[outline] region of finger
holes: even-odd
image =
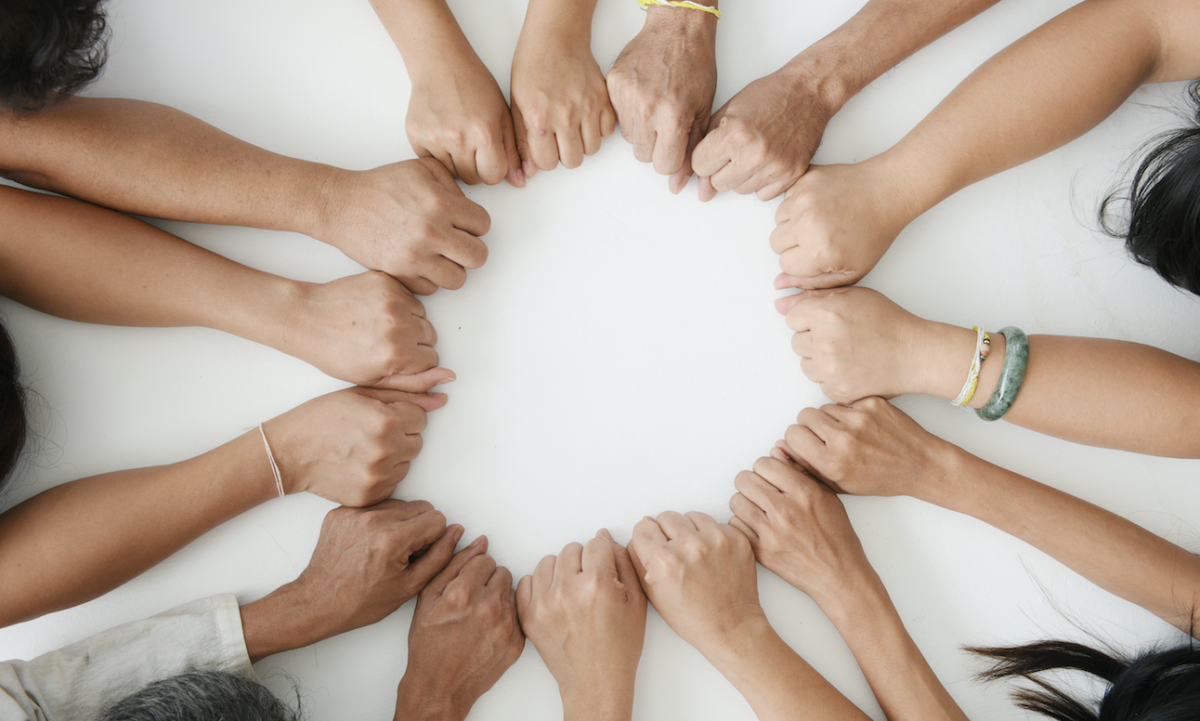
[[[656,135],[652,155],[652,159],[655,171],[662,175],[672,175],[682,168],[688,149],[688,143],[691,126],[678,124],[672,119],[665,119],[654,124]]]
[[[457,380],[453,371],[439,366],[416,374],[398,374],[382,378],[377,385],[378,389],[397,391],[405,393],[408,397],[405,401],[417,405],[427,412],[443,407],[449,399],[444,393],[427,393],[428,389]]]
[[[730,509],[734,514],[734,519],[739,521],[757,534],[757,528],[765,527],[769,522],[767,514],[760,506],[748,498],[743,493],[737,492],[731,498],[729,504]]]
[[[746,167],[742,164],[732,161],[722,166],[712,177],[713,186],[719,191],[733,191],[744,195],[754,190],[755,174],[755,169]]]
[[[580,127],[582,143],[582,147],[584,154],[589,156],[595,154],[600,149],[602,138],[601,118],[597,117],[593,119],[585,119]]]
[[[607,137],[613,134],[615,130],[617,115],[615,110],[611,103],[607,103],[600,111],[599,125],[601,137]]]
[[[532,157],[538,169],[549,171],[557,167],[559,160],[559,152],[554,133],[546,127],[528,127],[528,134]]]
[[[785,438],[787,445],[792,452],[793,459],[797,456],[805,459],[806,463],[820,464],[820,459],[824,457],[827,449],[823,440],[807,426],[798,424],[789,427],[785,433]]]
[[[418,345],[432,350],[436,346],[437,340],[437,332],[432,323],[422,316],[414,316],[419,319],[417,324],[420,334]],[[436,353],[435,351],[434,362],[422,370],[436,366]]]
[[[582,559],[583,545],[574,542],[566,545],[558,556],[554,572],[554,581],[555,585],[561,585],[580,573],[582,569]]]
[[[633,536],[629,545],[630,552],[634,553],[635,546],[647,546],[653,544],[665,544],[668,540],[659,523],[653,518],[646,516],[634,526]],[[639,568],[639,577],[642,572]]]
[[[598,575],[604,578],[618,578],[614,550],[615,544],[605,539],[599,537],[589,540],[582,550],[581,565],[581,573]]]
[[[777,290],[782,290],[790,288],[804,288],[808,285],[804,278],[795,277],[781,272],[774,280],[774,288]]]
[[[498,566],[493,572],[490,578],[486,583],[486,587],[493,589],[502,589],[511,592],[513,585],[513,577],[510,571],[506,567]]]
[[[775,300],[775,309],[782,315],[787,316],[789,311],[804,297],[804,293],[799,293],[779,298]]]
[[[742,471],[735,479],[735,488],[744,496],[760,508],[766,510],[772,508],[780,499],[780,489],[763,478],[758,470],[761,460],[755,464],[755,471]]]
[[[701,202],[708,202],[716,196],[717,192],[713,186],[710,178],[701,176],[698,181],[698,195]]]
[[[475,236],[475,242],[483,243],[477,238],[486,234],[490,229],[490,216],[484,207],[466,198],[464,194],[451,212],[451,220],[453,227],[471,236]],[[463,239],[459,239],[455,246],[464,245],[470,249],[475,247]],[[486,260],[486,245],[483,251]]]
[[[451,154],[444,150],[439,148],[436,152],[432,152],[431,156],[436,159],[453,178],[458,178],[460,177]],[[455,186],[457,189],[457,182]]]
[[[399,526],[400,536],[396,550],[398,556],[407,559],[417,552],[431,545],[443,535],[446,529],[446,518],[440,511],[432,510],[401,521]]]
[[[497,568],[497,564],[491,556],[484,554],[478,554],[467,562],[459,573],[458,578],[470,584],[482,587],[487,583]]]
[[[808,428],[825,443],[832,431],[840,424],[828,411],[836,407],[831,404],[819,408],[805,408],[797,415],[797,424]]]
[[[708,120],[706,117],[703,121],[697,120],[691,128],[683,161],[679,170],[673,174],[669,182],[669,187],[673,193],[678,194],[686,185],[692,174],[691,155],[695,146],[703,138],[707,125]]]
[[[770,456],[782,462],[791,464],[810,476],[816,478],[818,475],[815,470],[800,454],[795,452],[787,445],[786,441],[781,439],[777,441],[775,446],[770,450]]]
[[[694,525],[696,529],[701,535],[710,537],[721,532],[718,524],[712,517],[705,513],[693,511],[685,514],[685,517]]]
[[[427,279],[419,276],[415,276],[397,275],[396,277],[404,286],[407,290],[416,295],[432,295],[439,289],[438,285]]]
[[[632,558],[627,548],[617,543],[606,529],[601,529],[597,536],[608,540],[613,548],[614,562],[618,579],[625,587],[627,592],[631,592],[639,596],[644,596]]]
[[[558,558],[553,555],[544,556],[536,567],[532,576],[534,588],[540,591],[548,588],[552,585]]]
[[[697,529],[693,522],[686,515],[671,511],[667,511],[662,513],[657,517],[657,521],[667,539],[672,540],[685,535],[697,533]]]
[[[523,188],[526,183],[526,177],[515,139],[515,125],[511,117],[502,129],[502,139],[507,165],[506,179],[512,187]]]
[[[713,176],[732,161],[731,150],[727,141],[727,134],[721,126],[721,121],[724,115],[727,104],[713,114],[708,125],[709,130],[701,140],[695,146],[692,156],[692,165],[695,172],[702,176]]]
[[[788,176],[787,177],[768,183],[756,191],[756,197],[762,201],[769,201],[774,199],[788,190],[795,182],[795,178]]]
[[[495,140],[475,148],[474,159],[476,169],[481,180],[488,185],[495,185],[501,182],[506,176],[508,168],[508,160],[503,139],[503,123],[511,124],[511,118],[508,113],[504,113],[501,120],[502,126],[500,133],[494,134]]]
[[[433,266],[428,274],[428,278],[447,290],[457,290],[464,286],[467,279],[467,270],[458,264],[440,256],[432,260]]]
[[[730,520],[729,525],[745,534],[753,547],[757,553],[757,545],[759,542],[759,536],[751,527],[736,516]]]
[[[410,564],[410,569],[414,577],[426,583],[431,583],[439,577],[455,555],[454,550],[464,531],[463,526],[455,524],[446,528],[442,535],[418,558]]]
[[[526,575],[518,582],[515,596],[517,607],[518,618],[522,626],[527,626],[528,622],[528,612],[533,599],[533,579],[531,575]]]
[[[555,139],[557,146],[557,152],[560,159],[565,168],[570,169],[579,167],[582,163],[584,155],[584,145],[582,137],[583,128],[569,128],[555,133]]]
[[[519,106],[515,102],[512,106],[513,124],[515,135],[516,148],[521,162],[521,172],[525,179],[533,177],[537,170],[529,140],[529,132]]]

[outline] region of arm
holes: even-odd
[[[471,186],[481,181],[493,186],[505,178],[514,187],[523,187],[526,179],[516,147],[512,119],[504,96],[494,78],[476,54],[457,23],[445,0],[372,0],[372,6],[400,52],[413,85],[405,126],[410,143],[419,157],[434,157],[456,176]]]
[[[910,418],[880,398],[869,398],[850,405],[804,410],[786,435],[786,446],[773,452],[780,459],[786,453],[839,491],[861,495],[907,495],[974,517],[1035,546],[1104,589],[1142,607],[1184,631],[1194,634],[1200,617],[1200,558],[1116,515],[1077,498],[988,463],[924,431]]]
[[[518,620],[511,573],[487,555],[487,538],[482,536],[454,557],[420,593],[409,634],[407,666],[397,692],[395,721],[463,721],[478,698],[491,688],[524,651],[525,638]]]
[[[0,114],[0,174],[30,186],[65,194],[129,213],[177,220],[300,232],[332,244],[366,267],[390,273],[416,292],[428,294],[440,287],[460,287],[467,268],[479,267],[486,258],[486,248],[476,236],[486,233],[490,222],[484,210],[466,198],[443,169],[413,160],[362,172],[349,171],[277,155],[230,136],[183,112],[153,103],[123,99],[70,98],[36,113]]]
[[[1173,457],[1200,458],[1200,414],[1196,410],[1200,392],[1200,364],[1153,347],[1125,341],[1042,335],[1029,336],[1029,363],[1017,399],[1003,419],[1018,425],[1080,443]],[[907,393],[924,393],[954,400],[966,380],[977,340],[973,330],[917,318],[874,290],[856,287],[808,292],[780,300],[794,334],[793,347],[808,378],[819,383],[829,399],[845,404],[870,396],[892,397]],[[968,405],[977,409],[986,404],[997,386],[1004,365],[1005,337],[991,330],[991,352],[981,367],[978,385]]]
[[[645,26],[622,52],[606,78],[609,94],[625,139],[632,144],[636,159],[644,163],[652,162],[656,172],[669,176],[669,189],[674,193],[680,192],[692,174],[691,153],[708,128],[717,78],[715,39],[718,19],[713,15],[703,11],[665,6],[653,6],[647,10]],[[717,7],[717,0],[706,0],[700,4]]]
[[[514,56],[512,70],[512,112],[518,148],[526,177],[532,176],[537,169],[553,170],[560,161],[567,168],[579,167],[584,155],[591,155],[599,150],[602,138],[612,134],[617,117],[610,102],[604,76],[591,52],[591,26],[596,0],[533,0],[529,5]]]
[[[217,525],[278,495],[261,435],[257,429],[196,458],[170,465],[115,472],[56,486],[0,514],[0,586],[8,590],[0,600],[0,627],[89,601],[136,576]],[[280,471],[285,493],[308,491],[337,502],[357,506],[373,504],[389,496],[408,471],[409,461],[419,453],[426,412],[444,404],[445,396],[353,388],[319,397],[263,425]]]
[[[877,157],[853,166],[827,166],[798,180],[780,207],[771,246],[781,254],[781,267],[796,287],[826,287],[853,283],[870,270],[906,224],[961,188],[1050,151],[1088,131],[1115,110],[1140,84],[1192,78],[1200,74],[1200,50],[1192,40],[1200,30],[1200,7],[1187,0],[1089,0],[1070,9],[997,55],[972,74],[896,146]]]
[[[965,715],[946,691],[908,633],[879,576],[871,566],[837,496],[784,458],[761,458],[755,463],[754,470],[741,473],[736,480],[737,492],[729,503],[736,516],[730,522],[748,536],[759,562],[814,599],[831,620],[855,656],[889,721],[925,719],[966,720]]]
[[[382,273],[368,273],[321,285],[291,281],[249,268],[192,245],[140,221],[81,202],[9,188],[0,188],[0,213],[6,221],[0,231],[0,293],[45,313],[83,322],[137,326],[204,326],[228,332],[272,347],[306,361],[331,375],[353,382],[420,392],[453,374],[437,367],[436,334],[421,305],[400,283]]]
[[[548,555],[539,563],[533,575],[522,578],[517,589],[518,611],[522,626],[559,685],[565,721],[628,721],[632,718],[636,672],[644,641],[647,601],[627,550],[615,542],[605,529],[584,546],[576,543],[567,545],[558,557]]]
[[[788,646],[771,627],[759,605],[754,553],[744,533],[700,513],[681,514],[666,511],[655,519],[647,518],[637,524],[628,550],[648,598],[671,628],[699,651],[743,694],[760,721],[784,721],[798,718],[833,719],[864,719],[868,718]]]
[[[806,171],[830,118],[851,98],[869,84],[921,48],[993,5],[999,0],[937,0],[931,3],[911,0],[871,0],[847,22],[788,62],[779,70],[748,85],[713,114],[707,135],[695,148],[692,167],[701,176],[700,199],[709,201],[717,191],[733,190],[741,194],[756,193],[761,200],[771,200],[789,188]]]

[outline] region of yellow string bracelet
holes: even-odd
[[[697,10],[709,13],[720,19],[722,16],[717,8],[700,4],[689,0],[637,0],[638,3],[644,10],[654,5],[667,6]]]

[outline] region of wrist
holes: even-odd
[[[646,20],[643,30],[654,30],[675,33],[683,33],[689,36],[706,39],[714,44],[718,20],[714,14],[693,9],[657,5],[649,7],[646,11]],[[717,0],[707,0],[700,3],[716,8],[718,4]]]
[[[280,587],[268,596],[240,608],[244,636],[249,657],[255,663],[267,656],[307,646],[334,635],[328,628],[328,620],[299,580]]]
[[[441,692],[436,686],[415,677],[412,663],[398,686],[395,717],[396,721],[464,721],[473,703],[463,704],[453,698],[453,694]]]
[[[795,57],[784,65],[777,72],[785,78],[791,87],[801,91],[802,96],[810,99],[814,97],[822,99],[828,112],[828,117],[832,117],[843,105],[861,89],[849,75],[843,55],[832,53],[813,46]]]
[[[578,3],[566,3],[555,0],[530,0],[521,31],[521,37],[518,42],[519,47],[523,40],[544,45],[557,45],[566,50],[575,51],[590,50],[592,21],[596,4],[595,0],[584,0]]]
[[[917,362],[912,370],[917,380],[913,392],[938,396],[947,400],[953,400],[959,395],[970,374],[974,358],[977,336],[974,330],[944,323],[921,320],[920,331],[914,336],[915,346],[911,357]],[[972,400],[979,394],[978,386]]]
[[[563,706],[563,721],[629,721],[632,717],[634,693],[634,676],[618,679],[607,677],[589,683],[567,684],[560,684],[559,688]]]

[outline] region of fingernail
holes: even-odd
[[[644,516],[643,520],[654,522],[656,520],[652,517],[647,515],[648,516]]]
[[[465,532],[465,528],[459,524],[452,533],[453,539],[456,545],[460,541]]]
[[[522,165],[522,169],[526,177],[532,177],[536,171],[536,167],[534,163],[530,160],[525,160]]]
[[[481,535],[475,539],[468,547],[473,548],[479,546],[486,540],[486,536]]]
[[[598,535],[606,540],[611,542],[615,542],[610,532],[605,528],[599,529]]]
[[[446,378],[440,380],[434,385],[442,385],[447,384],[453,382],[457,380],[456,376],[452,374],[452,375]]]
[[[782,290],[790,287],[787,276],[780,274],[775,278],[774,283],[774,288],[777,290]]]

